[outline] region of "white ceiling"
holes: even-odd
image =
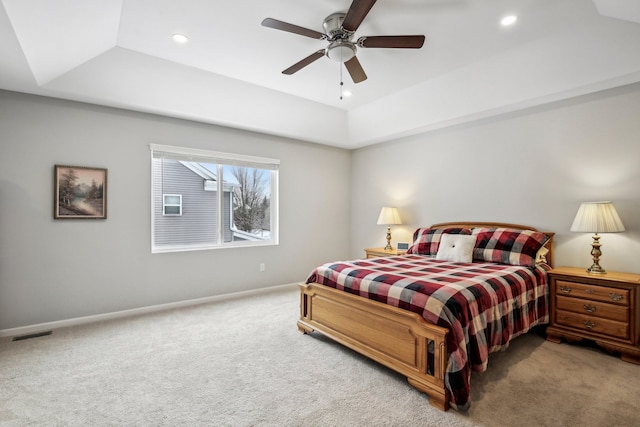
[[[0,88],[165,115],[252,130],[346,148],[354,148],[581,94],[640,81],[640,0],[378,0],[354,36],[424,34],[427,38],[423,49],[358,49],[358,58],[369,78],[355,86],[343,69],[344,84],[354,95],[340,100],[340,64],[323,57],[290,77],[280,72],[324,46],[327,42],[260,26],[262,19],[270,17],[321,32],[324,17],[349,8],[352,0],[3,0],[0,15]],[[499,27],[499,19],[510,12],[519,15],[517,24],[508,28]],[[172,33],[185,33],[191,40],[183,46],[172,41]]]

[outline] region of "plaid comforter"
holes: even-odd
[[[543,263],[534,268],[490,263],[455,263],[438,260],[419,255],[405,255],[325,264],[316,268],[307,279],[306,283],[318,283],[418,313],[430,323],[445,327],[450,330],[447,341],[449,357],[445,382],[451,396],[451,405],[460,410],[468,409],[470,402],[470,381],[471,371],[486,371],[489,353],[507,348],[511,339],[527,331],[535,325],[549,323],[547,274],[548,266]]]

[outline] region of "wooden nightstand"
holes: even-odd
[[[568,267],[561,267],[549,271],[550,285],[550,301],[551,319],[546,331],[548,341],[559,343],[563,337],[569,341],[584,339],[592,340],[609,351],[620,351],[622,360],[640,365],[640,274],[610,272],[600,275],[587,273],[585,269]]]
[[[406,254],[406,250],[395,250],[397,249],[386,250],[382,247],[378,248],[365,248],[366,258],[382,257],[402,255]]]

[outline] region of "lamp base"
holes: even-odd
[[[593,265],[585,271],[590,274],[606,274],[606,272],[601,266],[597,264],[593,264]]]
[[[391,229],[388,225],[386,237],[387,243],[387,244],[384,249],[385,250],[389,251],[393,249],[390,242],[391,242]]]
[[[599,259],[602,254],[600,249],[601,245],[599,242],[600,236],[596,232],[593,237],[593,240],[591,254],[593,258],[593,262],[592,266],[588,269],[586,271],[591,274],[606,274],[606,272],[599,264]]]

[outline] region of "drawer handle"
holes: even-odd
[[[589,313],[594,313],[596,311],[596,307],[590,305],[584,304],[586,305],[583,305],[584,310]]]
[[[573,290],[572,289],[571,287],[564,286],[560,286],[560,291],[563,293],[569,293]]]
[[[612,301],[620,301],[623,299],[623,295],[615,293],[610,293],[609,296]]]
[[[591,329],[595,327],[596,325],[596,323],[589,320],[585,320],[583,323],[587,329]]]

